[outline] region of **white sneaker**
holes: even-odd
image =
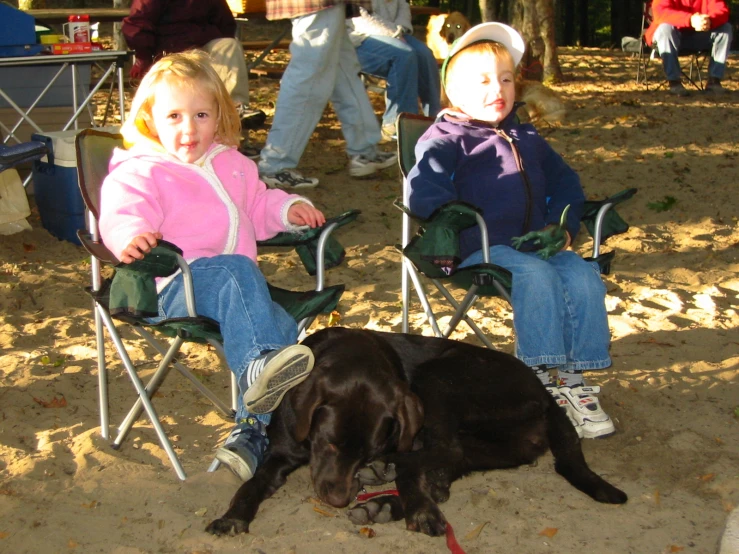
[[[303,188],[311,188],[316,187],[319,183],[319,179],[305,177],[296,171],[291,169],[287,169],[278,172],[272,175],[260,175],[260,179],[270,188],[281,188],[288,190]]]
[[[352,177],[362,177],[371,175],[382,169],[388,168],[397,163],[397,153],[385,152],[378,150],[372,158],[367,157],[363,155],[356,155],[351,157],[349,172]]]
[[[250,362],[240,380],[240,389],[245,390],[243,401],[247,411],[254,414],[268,413],[275,410],[288,390],[305,380],[314,366],[314,356],[310,348],[304,345],[296,344],[272,351],[256,358]]]
[[[575,421],[582,430],[582,437],[587,438],[595,438],[607,436],[615,433],[615,427],[611,419],[603,410],[596,396],[600,391],[600,386],[579,385],[574,387],[562,386],[558,387],[559,394],[568,401],[567,410],[569,418]]]
[[[545,388],[555,400],[558,406],[564,410],[577,433],[579,438],[583,438],[583,429],[572,416],[568,408],[570,403],[562,394],[560,394],[558,386],[555,384],[546,384]]]

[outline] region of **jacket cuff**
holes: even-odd
[[[305,203],[314,206],[314,204],[309,199],[302,197],[296,196],[289,199],[283,204],[281,212],[281,219],[286,231],[293,232],[301,231],[307,229],[308,225],[295,225],[289,222],[288,217],[288,212],[291,206],[297,203]]]

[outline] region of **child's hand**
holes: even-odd
[[[135,237],[128,246],[124,249],[119,258],[124,263],[129,264],[137,260],[143,259],[145,255],[151,251],[151,249],[157,245],[158,240],[162,239],[162,234],[158,232],[147,232]]]
[[[288,221],[292,224],[298,226],[307,225],[312,228],[319,227],[326,223],[325,215],[319,210],[309,204],[301,202],[296,203],[291,205],[287,214]]]

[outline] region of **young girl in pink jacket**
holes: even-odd
[[[155,63],[143,79],[132,102],[131,113],[121,129],[128,149],[115,151],[101,194],[100,230],[106,246],[126,264],[142,258],[163,238],[181,248],[192,272],[198,314],[219,322],[227,363],[237,377],[242,395],[236,417],[236,426],[215,456],[244,481],[251,478],[267,447],[266,427],[272,413],[288,390],[305,379],[313,367],[313,355],[309,348],[297,344],[297,323],[271,298],[256,260],[256,242],[302,226],[319,227],[326,219],[307,199],[276,189],[269,189],[259,179],[256,165],[236,150],[241,132],[238,114],[220,78],[202,52],[190,51],[167,56]],[[187,317],[182,274],[157,282],[159,318]]]

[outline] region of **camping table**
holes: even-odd
[[[88,107],[94,95],[110,77],[117,73],[117,84],[119,96],[119,106],[122,122],[125,114],[124,103],[124,89],[123,66],[131,53],[126,51],[118,51],[102,50],[97,52],[76,54],[23,56],[0,58],[0,67],[32,67],[38,65],[56,65],[60,67],[46,86],[28,108],[21,108],[14,102],[2,88],[4,83],[0,83],[0,95],[17,113],[20,117],[14,126],[10,129],[0,121],[0,126],[7,135],[2,143],[6,143],[12,136],[17,142],[21,142],[14,134],[24,121],[30,125],[38,134],[44,132],[32,118],[32,112],[41,99],[53,85],[66,69],[71,68],[72,72],[72,82],[73,114],[62,129],[46,129],[53,131],[60,130],[64,131],[73,126],[77,129],[77,120],[84,109]],[[104,72],[102,76],[90,91],[82,91],[83,99],[79,98],[80,91],[77,82],[77,65],[94,64],[101,68]],[[111,81],[111,86],[108,98],[108,104],[112,97],[115,81]],[[108,109],[106,105],[106,119]]]

